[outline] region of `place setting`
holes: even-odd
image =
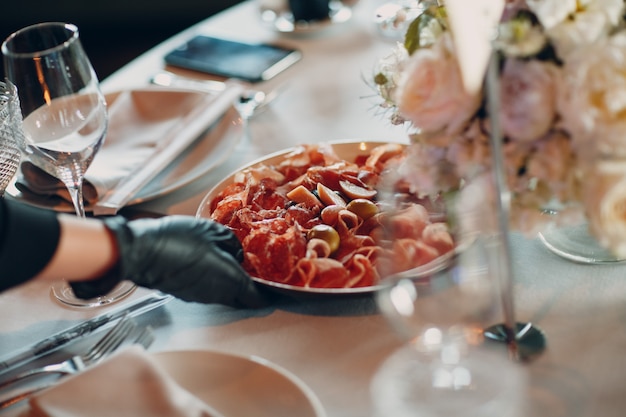
[[[180,188],[201,177],[226,160],[240,140],[242,132],[239,113],[233,104],[241,94],[241,85],[225,83],[223,91],[210,94],[204,92],[155,87],[150,87],[121,91],[105,95],[101,92],[98,80],[82,47],[76,26],[62,23],[43,23],[22,29],[9,37],[2,45],[7,78],[4,84],[9,109],[19,104],[21,111],[15,126],[19,134],[14,146],[22,155],[18,172],[4,190],[6,197],[35,206],[65,212],[74,212],[78,217],[108,215],[114,215],[124,207],[157,198]],[[122,282],[105,297],[86,300],[76,298],[67,284],[61,282],[52,286],[52,293],[59,302],[74,308],[89,308],[107,305],[126,298],[137,288],[128,282]],[[41,69],[36,58],[42,54],[59,63]],[[44,72],[49,82],[38,88],[29,80]],[[73,78],[61,76],[66,72],[75,73]]]
[[[179,350],[156,352],[147,351],[156,337],[150,327],[141,327],[129,315],[125,314],[114,321],[109,329],[89,338],[92,342],[80,341],[84,351],[58,363],[50,363],[51,359],[41,368],[30,367],[23,371],[10,373],[0,372],[0,411],[7,416],[27,416],[108,415],[112,414],[186,416],[204,415],[213,417],[242,416],[253,414],[258,416],[299,415],[310,417],[327,417],[318,398],[302,380],[282,367],[259,357],[249,357],[208,350]],[[241,392],[247,392],[246,402],[240,401]]]
[[[210,92],[154,86],[102,95],[92,68],[80,45],[77,28],[71,24],[53,23],[26,28],[12,36],[3,46],[8,75],[3,106],[3,144],[9,144],[4,138],[17,140],[5,152],[4,161],[12,163],[5,184],[7,196],[25,203],[62,212],[75,212],[77,216],[115,214],[123,207],[156,198],[184,186],[209,172],[228,157],[240,140],[242,114],[235,106],[242,94],[241,84],[223,84],[223,90]],[[119,306],[2,358],[0,373],[0,408],[5,415],[65,416],[82,414],[181,415],[233,416],[238,415],[296,415],[322,417],[326,415],[317,397],[300,379],[285,369],[262,358],[241,356],[208,350],[147,352],[155,337],[149,327],[138,329],[132,318],[167,303],[171,297],[153,294],[123,303],[136,289],[131,284],[95,300],[75,299],[68,287],[53,287],[52,294],[65,305],[78,308],[92,308],[121,302]],[[67,78],[45,74],[52,79],[62,80],[59,86],[47,85],[40,96],[28,90],[32,57],[22,48],[31,48],[38,36],[44,49],[69,48],[67,62],[49,70],[77,71],[76,90],[68,89]],[[106,333],[84,352],[54,364],[54,358],[63,356],[64,350],[76,350],[102,332]],[[18,169],[19,150],[26,156],[13,183],[7,182]],[[52,95],[53,105],[44,114],[41,105]],[[249,394],[246,402],[237,401],[242,390]],[[36,363],[46,363],[40,369],[32,366]],[[59,41],[60,48],[49,43]]]

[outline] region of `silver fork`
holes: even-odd
[[[0,390],[32,376],[44,374],[58,374],[63,375],[74,374],[97,362],[116,349],[122,344],[135,328],[134,322],[128,317],[124,317],[84,354],[80,355],[76,355],[60,363],[48,365],[23,372],[8,380],[0,384]]]
[[[27,399],[34,394],[55,384],[54,383],[40,386],[21,392],[6,399],[0,401],[0,410],[13,406]],[[136,337],[133,343],[141,345],[146,349],[154,342],[154,335],[150,326],[143,328]],[[121,322],[117,325],[121,324]]]
[[[141,345],[144,349],[148,349],[149,346],[153,343],[155,338],[151,326],[146,326],[148,327],[143,328],[137,336],[134,342],[136,344],[137,344]]]

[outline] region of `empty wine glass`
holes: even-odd
[[[21,158],[20,148],[18,144],[22,140],[21,121],[21,115],[15,86],[9,82],[0,82],[0,196],[3,196],[5,190],[17,171]]]
[[[490,223],[488,204],[469,205],[466,197],[469,191],[474,199],[485,192],[481,183],[472,181],[459,192],[443,196],[440,204],[430,207],[417,202],[414,190],[421,182],[412,183],[415,166],[408,159],[398,168],[385,173],[380,196],[387,219],[383,233],[379,234],[382,243],[392,242],[391,251],[382,255],[392,260],[382,259],[381,288],[376,294],[376,301],[382,314],[396,332],[406,343],[382,363],[371,383],[372,400],[378,415],[400,417],[418,415],[422,417],[493,416],[519,417],[525,388],[523,369],[509,358],[500,344],[485,343],[485,329],[499,320],[503,312],[495,263],[498,253],[498,236],[486,225]],[[428,274],[421,274],[419,268],[405,268],[413,258],[427,256],[451,238],[454,242],[454,253]],[[426,220],[446,223],[431,229]],[[407,215],[407,207],[412,207],[414,215]]]
[[[95,72],[80,42],[78,29],[75,25],[58,22],[51,22],[28,26],[10,35],[1,46],[6,76],[16,87],[23,118],[23,153],[32,163],[63,182],[69,191],[76,213],[81,218],[85,217],[82,188],[85,172],[103,143],[107,128],[107,108]],[[54,295],[61,301],[72,306],[97,306],[110,303],[128,295],[134,286],[126,281],[106,296],[91,300],[81,300],[74,296],[69,285],[63,282],[52,287]]]
[[[383,362],[372,381],[371,387],[374,405],[380,415],[433,417],[494,416],[518,417],[522,411],[525,386],[525,375],[520,365],[508,358],[505,351],[483,343],[483,330],[497,312],[497,289],[490,275],[488,246],[479,235],[472,243],[458,253],[447,267],[427,277],[414,277],[404,274],[387,278],[386,283],[376,296],[380,311],[407,343]]]

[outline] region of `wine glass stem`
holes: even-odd
[[[76,212],[77,216],[81,218],[86,218],[83,199],[83,192],[82,181],[80,181],[70,184],[66,184],[68,190],[73,204]]]

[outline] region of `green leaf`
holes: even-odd
[[[442,32],[446,30],[447,26],[446,19],[448,18],[444,6],[430,6],[411,22],[405,34],[404,45],[410,56],[419,48],[430,46],[432,39]],[[430,36],[426,35],[424,31],[429,31]]]
[[[405,35],[404,45],[410,56],[420,47],[419,37],[420,39],[420,20],[423,18],[424,14],[422,14],[412,21],[407,30]]]

